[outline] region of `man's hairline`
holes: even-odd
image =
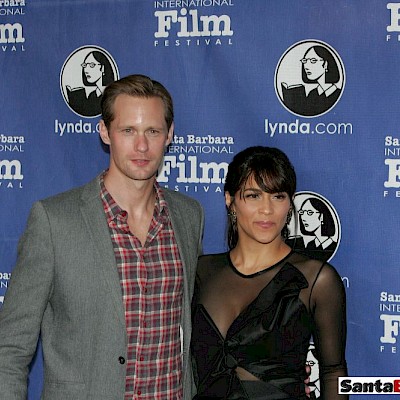
[[[159,98],[161,101],[163,106],[164,112],[164,121],[166,122],[167,128],[167,134],[168,134],[170,130],[174,125],[174,120],[173,118],[169,127],[168,124],[166,117],[167,111],[166,113],[166,108],[165,103],[163,99],[160,95],[154,94],[149,95],[145,95],[122,93],[120,93],[116,96],[115,96],[114,100],[111,106],[112,112],[113,117],[109,122],[110,125],[115,119],[114,106],[116,101],[119,96],[124,95],[135,98],[142,99]],[[108,125],[105,123],[103,116],[103,112],[101,115],[101,120],[104,124],[108,131],[109,131],[110,126],[106,126]]]

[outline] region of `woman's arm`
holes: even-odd
[[[321,399],[327,399],[332,400],[337,399],[343,400],[348,398],[348,396],[337,394],[338,390],[338,377],[347,376],[347,369],[345,356],[346,334],[346,299],[344,286],[340,277],[334,268],[328,264],[324,264],[319,273],[315,281],[311,294],[311,309],[314,319],[315,329],[313,334],[319,362],[320,379],[321,387]]]

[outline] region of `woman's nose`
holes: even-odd
[[[263,214],[269,214],[272,212],[272,208],[271,201],[270,199],[264,199],[260,205],[259,212]]]

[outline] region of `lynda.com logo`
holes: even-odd
[[[340,221],[336,212],[332,204],[325,198],[319,194],[312,192],[296,192],[294,199],[294,203],[296,211],[293,215],[289,224],[289,236],[286,241],[288,245],[300,252],[305,253],[311,257],[323,261],[328,261],[332,259],[339,245],[341,236],[341,230]]]
[[[68,56],[62,68],[60,76],[60,86],[65,102],[73,112],[80,116],[90,118],[99,116],[101,113],[101,100],[105,87],[114,81],[119,79],[119,74],[117,66],[111,55],[105,50],[99,47],[93,46],[85,46],[77,49]]]
[[[317,352],[314,343],[310,342],[307,355],[307,359],[306,363],[310,368],[311,371],[309,377],[309,383],[307,384],[312,394],[311,397],[312,399],[316,399],[320,397],[320,386],[319,369],[319,365],[317,357]]]
[[[295,44],[285,52],[279,61],[276,69],[275,78],[275,89],[278,97],[282,104],[287,110],[296,115],[306,117],[313,117],[321,115],[332,109],[338,102],[343,92],[345,84],[345,73],[343,63],[336,51],[324,42],[313,40],[307,40]]]

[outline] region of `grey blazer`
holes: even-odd
[[[86,399],[123,400],[125,387],[126,333],[123,302],[113,249],[100,197],[99,178],[86,185],[36,203],[31,210],[26,229],[18,245],[18,257],[0,314],[0,397],[7,400],[26,400],[28,367],[35,351],[40,333],[42,338],[44,373],[43,400],[80,400]],[[183,373],[184,399],[191,400],[194,390],[189,355],[191,328],[190,311],[197,259],[200,252],[203,226],[203,212],[200,205],[194,200],[175,192],[165,190],[165,195],[171,214],[171,218],[184,268],[183,327]]]

